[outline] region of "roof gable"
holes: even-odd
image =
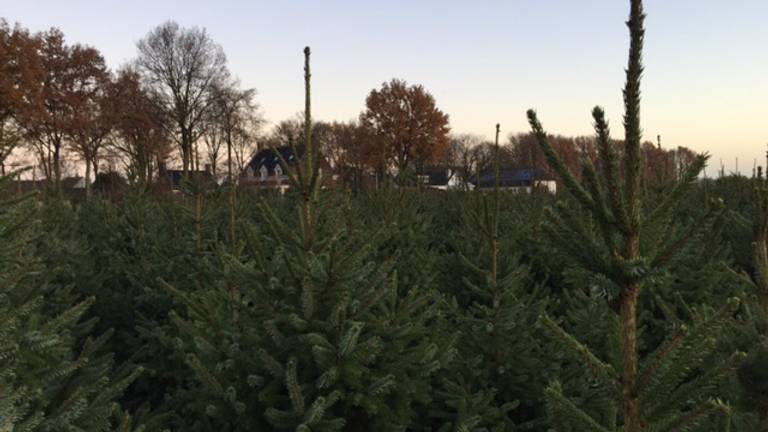
[[[273,175],[276,167],[280,165],[280,157],[274,152],[276,152],[290,165],[296,165],[297,159],[294,155],[291,146],[281,146],[283,147],[271,148],[266,148],[259,151],[253,156],[245,168],[250,168],[255,173],[261,172],[260,171],[263,166],[267,169],[268,175]],[[303,146],[296,146],[299,159],[303,157],[305,147]]]

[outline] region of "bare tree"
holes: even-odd
[[[232,141],[231,149],[232,151],[232,168],[233,172],[241,173],[255,151],[259,149],[258,143],[261,136],[261,129],[263,125],[261,118],[257,115],[249,118],[245,118],[238,127],[234,128],[231,135]]]
[[[211,174],[216,178],[218,174],[218,167],[221,157],[221,152],[224,141],[224,133],[220,123],[220,118],[217,116],[212,116],[204,122],[203,129],[202,139],[205,145],[206,152],[205,157],[207,165],[211,167]]]
[[[446,167],[451,169],[451,174],[457,176],[463,185],[467,184],[471,178],[475,175],[478,169],[485,169],[485,165],[488,163],[485,159],[486,153],[484,152],[483,139],[481,136],[470,134],[458,134],[450,137],[443,163]]]
[[[193,161],[193,147],[203,132],[202,126],[206,116],[212,108],[214,90],[229,78],[224,50],[211,39],[206,30],[195,27],[182,29],[176,22],[168,21],[149,32],[137,45],[139,52],[137,65],[143,73],[150,88],[170,120],[169,130],[179,146],[184,172],[188,171]]]
[[[269,147],[276,147],[287,146],[293,144],[300,145],[305,142],[305,126],[304,113],[300,112],[289,118],[281,121],[276,124],[265,141],[265,145]],[[331,124],[320,121],[313,121],[312,128],[312,141],[318,144],[319,148],[324,148],[326,143],[331,137]]]
[[[218,135],[218,147],[209,146],[209,158],[216,158],[222,144],[226,144],[227,154],[227,178],[231,185],[235,175],[233,171],[236,165],[243,167],[237,162],[236,141],[243,146],[248,140],[255,141],[251,128],[257,132],[260,128],[263,121],[258,111],[258,106],[253,100],[256,93],[254,89],[240,89],[240,81],[234,80],[217,86],[214,92],[214,104],[212,126],[218,131],[212,132]],[[211,145],[214,137],[212,134],[211,139]],[[210,152],[215,149],[215,154]]]

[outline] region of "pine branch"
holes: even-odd
[[[712,353],[716,346],[717,336],[738,308],[740,303],[738,299],[732,297],[723,307],[707,320],[697,325],[677,343],[669,349],[669,353],[664,356],[664,360],[647,369],[647,385],[638,389],[641,406],[655,406],[655,403],[664,403],[672,394],[677,387],[694,371],[703,365],[708,355]]]
[[[618,382],[618,375],[612,366],[604,362],[598,358],[586,347],[566,332],[547,315],[543,315],[541,319],[547,329],[579,358],[583,361],[586,367],[593,376],[606,386],[610,393],[615,395],[619,393]]]
[[[604,110],[600,107],[595,107],[593,110],[594,125],[597,136],[598,151],[603,165],[603,172],[607,185],[609,200],[612,212],[617,224],[617,228],[626,233],[628,230],[628,224],[625,204],[623,200],[618,160],[613,144],[610,138],[610,130],[606,121]]]
[[[527,113],[529,123],[540,147],[544,153],[550,166],[554,169],[564,183],[566,187],[581,204],[585,207],[595,211],[595,204],[591,196],[578,183],[569,170],[551,146],[547,135],[538,119],[535,111],[531,109]]]
[[[571,401],[563,397],[561,388],[559,383],[554,383],[545,389],[545,394],[547,397],[547,407],[550,414],[550,418],[555,419],[558,424],[567,425],[570,429],[557,431],[560,432],[568,432],[571,430],[582,432],[611,432],[599,424],[594,419],[574,405]]]
[[[721,382],[733,374],[736,369],[743,361],[746,357],[746,353],[738,352],[733,354],[727,359],[695,379],[687,382],[679,386],[669,397],[664,399],[662,403],[648,408],[646,418],[654,421],[669,415],[675,415],[674,411],[684,411],[689,405],[703,403],[707,401],[715,392]]]

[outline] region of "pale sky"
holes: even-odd
[[[69,43],[79,42],[97,47],[113,69],[136,56],[135,43],[153,27],[171,18],[184,26],[203,26],[227,53],[230,69],[246,86],[258,89],[258,101],[267,120],[274,123],[303,110],[302,49],[307,44],[313,48],[313,115],[320,120],[349,120],[360,114],[368,91],[395,77],[421,84],[435,96],[438,106],[450,115],[452,130],[490,136],[497,121],[505,134],[528,131],[525,110],[536,107],[547,131],[567,135],[592,134],[590,111],[595,104],[605,106],[616,138],[623,135],[621,98],[628,37],[624,22],[628,14],[628,0],[514,0],[480,1],[427,0],[353,1],[285,1],[98,0],[0,0],[0,16],[36,31],[55,26],[63,30]],[[751,174],[754,159],[764,166],[768,129],[768,30],[765,26],[768,8],[767,0],[647,0],[646,72],[643,87],[642,124],[647,140],[661,134],[664,147],[684,146],[713,154],[707,173],[714,176],[722,160],[728,170],[733,170],[738,156],[740,172]]]

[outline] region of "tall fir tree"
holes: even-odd
[[[753,274],[746,278],[754,293],[753,302],[749,303],[750,318],[747,333],[751,336],[750,340],[756,340],[748,358],[740,368],[738,375],[743,391],[742,404],[748,410],[757,413],[757,425],[753,426],[756,432],[768,432],[768,375],[766,365],[768,365],[768,191],[763,180],[758,178],[754,199],[755,208],[752,225],[753,240],[752,244]]]
[[[496,128],[494,167],[496,181],[492,192],[476,191],[463,212],[464,222],[454,237],[458,262],[451,261],[451,278],[460,278],[461,282],[452,293],[450,316],[459,330],[458,353],[451,367],[443,376],[443,386],[433,412],[441,431],[490,430],[498,432],[542,428],[543,408],[538,401],[543,397],[542,387],[556,374],[556,362],[550,361],[552,345],[537,328],[537,317],[545,311],[547,300],[540,285],[534,283],[526,266],[521,265],[509,231],[517,230],[519,226],[501,224],[503,218],[511,215],[502,213],[499,180],[499,124]]]
[[[387,226],[380,229],[359,226],[349,219],[349,207],[342,196],[332,206],[320,199],[322,179],[317,161],[319,156],[311,141],[309,47],[305,51],[306,112],[305,157],[293,165],[281,159],[284,170],[290,174],[292,196],[285,201],[296,203],[296,218],[290,218],[263,202],[259,209],[259,225],[243,223],[240,235],[243,241],[237,252],[218,251],[213,266],[223,269],[221,283],[189,294],[171,288],[186,307],[172,317],[178,328],[177,345],[196,377],[179,395],[190,404],[186,410],[206,413],[189,420],[182,428],[189,430],[217,430],[380,431],[405,430],[429,405],[432,395],[432,376],[445,367],[453,356],[452,340],[434,332],[442,318],[436,297],[426,290],[410,290],[400,287],[391,261],[377,261],[377,251],[391,235]]]
[[[586,411],[564,395],[560,384],[555,382],[547,390],[551,421],[558,431],[688,431],[708,422],[715,413],[724,413],[723,430],[727,430],[729,407],[713,397],[717,382],[730,374],[745,355],[739,351],[720,364],[709,368],[706,362],[717,346],[722,330],[738,307],[740,301],[731,298],[721,309],[690,326],[682,324],[676,326],[661,345],[645,353],[639,350],[638,299],[647,282],[683,253],[692,235],[674,222],[674,213],[682,198],[704,167],[707,159],[705,155],[698,156],[682,175],[677,185],[647,214],[642,213],[641,168],[640,88],[645,17],[642,0],[631,0],[629,21],[630,43],[628,66],[626,70],[623,165],[621,170],[603,110],[598,107],[593,110],[600,163],[600,175],[587,157],[583,164],[584,184],[579,184],[549,144],[547,135],[533,110],[527,113],[534,134],[548,161],[576,202],[578,209],[559,202],[557,210],[550,213],[546,226],[547,234],[576,259],[584,269],[602,277],[608,287],[608,304],[612,313],[606,316],[610,350],[603,356],[597,355],[546,315],[541,319],[556,338],[584,363],[584,371],[605,396],[597,410]]]

